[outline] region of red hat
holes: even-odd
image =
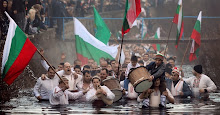
[[[180,71],[178,67],[173,67],[172,69],[172,73],[175,73],[179,75],[180,73]]]
[[[159,59],[163,60],[164,59],[164,55],[160,53],[156,54],[156,55],[154,59]]]

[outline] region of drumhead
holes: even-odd
[[[114,102],[119,101],[122,97],[122,91],[117,89],[113,90],[111,90],[115,95],[115,97],[113,101]]]
[[[149,80],[144,80],[142,81],[134,87],[135,92],[140,93],[148,89],[152,86],[153,83],[148,81]]]

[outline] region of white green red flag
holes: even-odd
[[[201,43],[201,23],[202,15],[202,11],[200,11],[199,15],[195,24],[191,37],[193,39],[192,44],[192,46],[190,52],[189,61],[192,61],[198,58],[199,54],[199,51]]]
[[[89,33],[88,31],[78,19],[74,18],[74,23],[75,37],[76,41],[75,42],[77,58],[82,61],[82,65],[84,65],[88,63],[88,59],[94,59],[97,64],[99,64],[99,59],[103,57],[103,58],[108,59],[115,59],[117,55],[118,51],[118,46],[108,46],[94,37],[94,36]],[[122,59],[125,57],[123,56],[120,58]],[[122,62],[124,61],[122,60],[121,60]]]
[[[21,74],[31,59],[37,49],[36,48],[32,43],[26,36],[23,32],[17,25],[11,17],[6,13],[10,21],[6,41],[4,47],[2,60],[2,64],[1,75],[3,79],[8,85],[12,84],[15,79]]]
[[[155,39],[159,39],[160,37],[160,27],[158,27],[156,32],[154,36]],[[160,44],[152,44],[152,48],[153,46],[154,50],[159,51],[161,51],[160,46]]]
[[[173,23],[177,24],[177,31],[176,40],[175,47],[178,48],[179,42],[183,35],[184,26],[183,19],[183,13],[182,9],[183,5],[182,4],[182,0],[179,0],[175,16],[174,15]]]
[[[130,27],[131,29],[134,22],[140,13],[141,11],[141,4],[140,0],[126,0],[125,12],[124,17],[122,29],[122,36],[123,38],[124,34],[128,33],[130,31]]]

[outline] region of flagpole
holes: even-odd
[[[166,56],[167,51],[166,53],[168,45],[168,44],[171,32],[173,24],[173,22],[172,22],[169,32],[167,41],[164,54],[165,58]]]
[[[47,63],[52,69],[55,73],[60,79],[61,80],[62,80],[65,85],[67,84],[63,81],[63,80],[55,70],[52,66],[47,60],[40,52],[37,48],[37,52],[41,55],[42,59],[44,59]]]
[[[119,61],[118,72],[118,77],[120,72],[120,70],[119,72],[121,65],[121,54],[123,46],[123,43],[124,35],[122,35],[122,39],[120,51]]]
[[[190,41],[191,43],[191,38],[189,38],[189,43],[188,41],[187,47],[185,51],[184,55],[182,59],[181,66],[180,67],[182,68],[183,63],[187,52],[189,47]]]

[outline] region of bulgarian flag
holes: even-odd
[[[193,39],[192,44],[192,46],[190,52],[189,61],[193,61],[193,60],[197,59],[197,58],[199,55],[199,48],[201,44],[201,23],[202,15],[202,11],[200,11],[199,15],[195,24],[191,37]]]
[[[84,65],[88,63],[88,59],[94,59],[99,65],[99,59],[103,57],[103,58],[108,59],[115,59],[117,55],[118,51],[118,46],[108,46],[94,37],[94,36],[89,33],[88,31],[78,19],[74,18],[74,23],[75,37],[76,41],[75,42],[77,58],[82,61],[82,65]],[[122,63],[124,59],[124,56],[123,55],[121,59]]]
[[[158,27],[154,37],[155,39],[159,39],[160,37],[160,27]],[[154,50],[159,51],[161,51],[160,46],[160,44],[152,44],[152,48],[153,46]]]
[[[36,48],[32,43],[26,36],[23,32],[17,25],[11,17],[5,12],[9,19],[10,20],[9,27],[6,40],[4,47],[2,61],[1,75],[3,79],[8,85],[12,84],[15,79],[21,74],[31,59],[37,49]]]
[[[111,34],[110,30],[109,29],[102,18],[101,17],[95,8],[96,7],[93,7],[94,13],[94,20],[96,27],[97,30],[95,34],[95,37],[102,42],[107,45],[107,44],[109,41]]]
[[[176,39],[176,43],[175,47],[178,48],[178,46],[179,42],[183,35],[184,26],[183,19],[182,4],[182,0],[179,0],[175,16],[174,15],[173,23],[177,24],[177,32]]]
[[[128,33],[130,31],[130,27],[131,29],[134,22],[140,13],[141,11],[141,6],[140,2],[141,4],[140,0],[126,0],[125,12],[124,17],[122,31],[122,36],[123,38],[124,34]]]

